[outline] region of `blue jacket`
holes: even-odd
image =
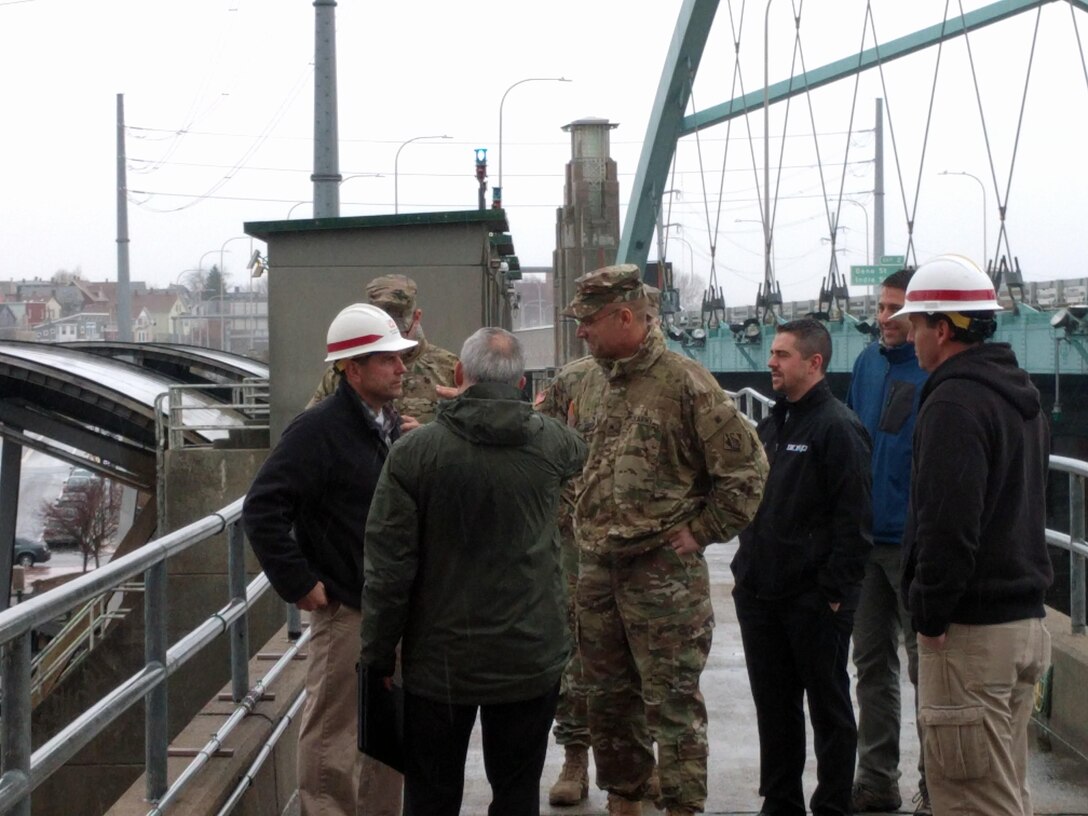
[[[889,349],[878,343],[871,343],[856,359],[846,402],[862,420],[872,440],[872,475],[873,539],[876,544],[899,545],[902,539],[909,497],[912,439],[922,388],[928,375],[919,367],[913,343],[906,343]]]

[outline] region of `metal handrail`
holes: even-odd
[[[219,511],[155,540],[93,572],[0,613],[0,646],[4,647],[0,667],[5,703],[0,725],[0,812],[23,816],[30,816],[30,795],[34,788],[57,770],[126,710],[144,701],[146,705],[147,752],[146,757],[147,798],[154,803],[165,794],[168,739],[166,731],[166,679],[182,665],[225,632],[230,632],[232,696],[242,702],[249,688],[247,612],[270,585],[262,573],[245,585],[244,539],[239,523],[243,499],[239,499]],[[31,638],[33,630],[142,574],[145,593],[145,664],[31,754]],[[170,647],[166,649],[166,560],[226,530],[228,534],[229,602]]]
[[[1083,635],[1088,633],[1086,602],[1086,565],[1088,561],[1088,546],[1086,542],[1085,509],[1085,490],[1088,483],[1088,462],[1063,456],[1051,455],[1049,459],[1049,471],[1068,474],[1069,481],[1069,534],[1047,528],[1045,532],[1047,544],[1069,551],[1070,557],[1070,609],[1071,633]],[[754,389],[745,387],[736,392],[727,392],[736,402],[740,411],[754,423],[762,419],[774,405],[774,401]]]

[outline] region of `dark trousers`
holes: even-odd
[[[760,744],[760,793],[764,798],[763,812],[773,816],[799,816],[806,813],[802,785],[806,746],[803,700],[806,695],[813,732],[818,784],[810,802],[813,815],[849,814],[857,743],[857,732],[850,694],[847,660],[854,610],[832,611],[826,600],[815,590],[793,598],[765,601],[737,586],[733,593],[757,717]]]
[[[544,696],[524,701],[492,705],[458,705],[435,701],[405,693],[404,727],[405,731],[405,793],[406,811],[421,816],[457,816],[461,807],[467,751],[478,708],[480,712],[485,772],[492,789],[492,801],[488,810],[489,816],[538,816],[540,805],[540,779],[545,760],[549,732],[555,712],[559,688],[558,684]]]

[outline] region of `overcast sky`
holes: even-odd
[[[125,93],[132,279],[164,286],[222,259],[233,284],[248,286],[245,264],[256,243],[243,236],[243,222],[310,215],[312,155],[314,9],[310,0],[0,0],[0,108],[5,114],[0,134],[0,279],[42,277],[78,268],[88,280],[116,279],[116,93]],[[828,216],[821,201],[841,189],[862,205],[842,206],[839,268],[866,262],[866,217],[873,219],[873,99],[885,95],[886,254],[904,254],[910,217],[919,261],[948,250],[983,256],[982,190],[969,176],[939,176],[942,169],[976,174],[985,185],[989,257],[998,238],[998,199],[1006,199],[1009,246],[1029,280],[1087,275],[1084,217],[1088,212],[1088,87],[1076,33],[1088,48],[1088,16],[1056,1],[1044,7],[1011,185],[1010,170],[1036,16],[1033,11],[971,35],[969,41],[982,97],[981,117],[963,37],[942,49],[928,138],[924,143],[938,53],[933,48],[862,76],[810,94],[771,110],[772,191],[777,188],[775,266],[786,299],[815,297],[830,260]],[[570,140],[560,127],[583,116],[604,117],[620,125],[612,134],[624,211],[680,0],[567,0],[472,3],[455,0],[341,1],[336,8],[342,215],[392,213],[395,154],[408,138],[446,134],[454,138],[415,141],[401,150],[397,183],[401,212],[475,207],[474,147],[488,147],[491,182],[497,184],[499,103],[508,86],[527,77],[568,77],[573,82],[527,82],[511,91],[504,106],[503,184],[514,240],[523,265],[549,265]],[[678,152],[672,199],[669,259],[706,277],[715,243],[717,276],[731,304],[751,301],[764,268],[760,219],[763,114],[684,139]],[[722,0],[693,92],[700,110],[762,87],[764,3]],[[861,0],[806,0],[800,37],[809,70],[874,45]],[[957,2],[873,0],[873,20],[880,43],[940,21]],[[786,78],[795,52],[790,2],[778,0],[771,7],[771,82]],[[741,69],[735,73],[732,28],[740,32]],[[985,3],[963,2],[966,12]]]

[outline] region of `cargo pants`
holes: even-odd
[[[714,621],[707,564],[701,553],[680,555],[664,544],[634,557],[598,556],[582,551],[577,592],[579,641],[598,787],[630,800],[641,800],[648,792],[647,784],[654,766],[653,742],[657,742],[662,807],[703,811],[707,793],[707,710],[698,683],[710,650]]]

